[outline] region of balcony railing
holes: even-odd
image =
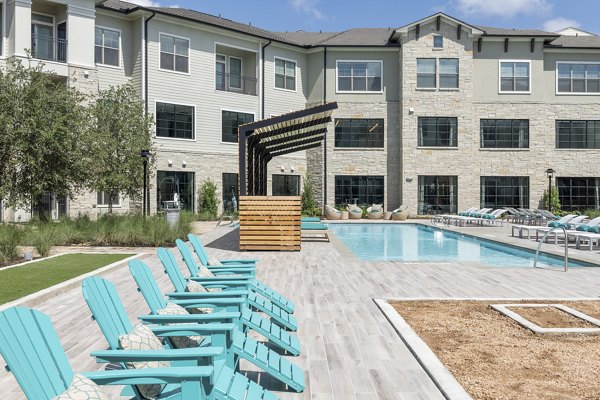
[[[63,63],[67,61],[67,39],[59,39],[52,37],[36,35],[32,35],[32,43],[31,47],[32,51],[32,58],[50,61],[63,62]]]
[[[256,78],[241,76],[243,75],[235,74],[224,73],[216,72],[216,89],[223,91],[235,92],[250,95],[257,95],[257,80]]]

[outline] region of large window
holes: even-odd
[[[252,114],[230,111],[222,111],[222,142],[237,143],[238,141],[238,126],[241,125],[255,121],[254,120],[254,115]]]
[[[3,16],[4,10],[4,2],[0,2],[0,56],[4,56],[4,35],[5,37],[4,30],[4,26],[3,22],[4,22]],[[1,207],[2,203],[0,200],[0,205]],[[0,217],[2,216],[1,211],[0,212]],[[0,222],[2,221],[2,218],[0,218]]]
[[[384,148],[384,119],[336,119],[335,124],[335,147],[339,147],[352,148],[356,147],[371,148]]]
[[[600,209],[600,178],[596,177],[559,177],[556,181],[560,201],[561,205],[564,210],[573,210]]]
[[[182,38],[161,34],[160,35],[160,68],[162,69],[185,73],[189,73],[189,45],[190,43],[189,39]]]
[[[238,173],[223,173],[222,178],[222,196],[223,206],[224,212],[234,212],[238,210],[238,196],[239,192],[238,187]]]
[[[530,70],[530,61],[500,61],[500,93],[530,93],[530,77],[531,79]]]
[[[417,58],[417,88],[436,88],[436,58]]]
[[[97,64],[101,64],[113,66],[120,66],[120,31],[97,27],[95,29],[95,61]]]
[[[109,192],[103,191],[97,193],[97,206],[104,207],[108,207],[109,205],[110,196]],[[120,196],[118,192],[113,196],[113,200],[112,205],[114,207],[119,207],[120,205]]]
[[[579,149],[596,149],[600,148],[600,120],[593,121],[595,120],[588,121],[582,120],[578,121],[570,120],[556,120],[556,147],[560,149],[562,148]]]
[[[272,174],[272,196],[300,196],[300,176],[296,175],[290,175]]]
[[[600,94],[600,63],[569,63],[557,62],[557,93],[569,93],[582,94],[587,93]]]
[[[356,204],[360,205],[383,204],[384,200],[384,176],[335,176],[335,204]]]
[[[337,61],[337,92],[382,92],[382,61]]]
[[[439,87],[442,89],[455,89],[459,87],[459,60],[454,58],[440,58],[439,61]]]
[[[480,123],[481,137],[481,148],[529,148],[529,120],[492,119],[481,119]]]
[[[457,117],[418,117],[418,145],[426,147],[457,147]]]
[[[457,213],[457,176],[418,176],[418,214],[423,215],[427,215],[449,213]]]
[[[296,62],[277,58],[275,58],[275,87],[277,88],[289,90],[294,91],[296,90]]]
[[[417,88],[422,89],[433,89],[439,86],[440,89],[457,89],[459,86],[459,60],[456,58],[440,58],[439,61],[434,58],[417,58]]]
[[[169,208],[178,207],[183,210],[194,211],[194,173],[188,172],[157,171],[157,210],[161,210],[165,208]]]
[[[194,139],[194,119],[195,110],[193,106],[182,105],[176,104],[162,103],[156,102],[156,136],[161,137],[183,139]]]
[[[529,208],[529,177],[486,177],[481,177],[481,208],[500,208],[504,207],[523,208]]]

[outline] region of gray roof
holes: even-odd
[[[553,47],[572,48],[588,48],[595,49],[600,48],[600,36],[569,36],[563,35],[556,39],[551,42],[549,46]]]
[[[559,36],[558,34],[541,30],[533,29],[518,29],[502,28],[498,28],[483,26],[475,26],[479,29],[483,31],[485,35],[494,36],[536,36],[551,37],[555,37]]]
[[[394,29],[388,28],[354,28],[340,32],[307,32],[301,31],[295,32],[277,33],[278,36],[284,37],[296,42],[301,43],[306,46],[395,46],[399,44],[387,41]]]
[[[296,31],[294,32],[276,32],[276,34],[290,41],[303,44],[305,46],[317,45],[333,37],[342,33],[343,32],[314,32]]]

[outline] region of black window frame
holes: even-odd
[[[334,125],[334,146],[337,148],[384,148],[385,127],[383,118],[375,118],[371,119],[363,118],[336,118]]]
[[[530,124],[528,119],[494,119],[482,118],[480,121],[480,147],[483,149],[491,148],[502,149],[524,149],[529,148],[529,128]],[[526,132],[522,140],[520,131],[523,123],[526,123]],[[508,136],[508,139],[503,139],[502,136]],[[509,122],[511,126],[506,126]]]
[[[286,174],[272,174],[272,196],[300,196],[301,190],[301,179],[300,175]],[[282,182],[276,182],[276,180],[279,180],[282,179]],[[283,192],[278,190],[283,187]]]
[[[196,107],[194,106],[174,103],[156,102],[156,138],[166,138],[184,140],[195,140],[195,119]],[[184,110],[191,111],[191,115],[187,115],[190,121],[182,121],[187,114],[184,114]],[[174,109],[167,111],[164,109],[172,107]],[[182,124],[189,124],[189,127],[183,127]],[[170,113],[168,117],[164,116],[166,112]],[[170,131],[167,133],[161,133],[165,130]],[[190,132],[189,133],[180,134],[180,132]]]
[[[356,203],[361,206],[366,206],[374,204],[384,204],[385,196],[385,180],[383,175],[336,175],[334,178],[334,194],[335,204],[342,205]]]
[[[556,120],[555,124],[556,134],[556,142],[555,144],[557,149],[600,149],[600,120]],[[580,132],[573,132],[575,128],[580,130]],[[579,136],[580,140],[574,140]],[[564,132],[567,128],[569,132]]]
[[[221,115],[222,128],[221,133],[221,141],[224,143],[238,143],[238,126],[244,124],[254,122],[255,114],[228,110],[222,110]],[[229,124],[234,119],[226,118],[226,114],[236,114],[235,123]],[[250,116],[252,120],[246,120],[244,119],[240,120],[240,116]]]
[[[528,209],[530,202],[530,178],[527,176],[480,176],[480,202],[481,208],[500,208],[507,207]]]
[[[556,187],[558,191],[559,200],[563,210],[573,211],[577,210],[581,211],[589,209],[600,209],[600,177],[556,177]]]
[[[458,176],[454,175],[418,175],[418,204],[417,211],[419,215],[452,214],[457,213],[458,207]],[[442,188],[448,188],[448,193],[439,193]]]
[[[418,147],[439,147],[454,148],[458,147],[458,117],[418,117]],[[425,122],[432,122],[435,121],[435,138],[432,143],[428,137],[427,143],[423,134],[423,127]],[[443,133],[440,129],[445,125],[449,126],[448,138],[444,138]],[[454,128],[454,134],[450,131]]]
[[[237,212],[237,208],[236,205],[239,205],[239,177],[238,173],[222,173],[222,193],[223,209],[224,213],[230,213]]]

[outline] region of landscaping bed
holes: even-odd
[[[488,306],[502,301],[403,301],[390,303],[427,344],[441,361],[474,399],[488,400],[495,399],[600,399],[600,387],[597,379],[600,374],[600,334],[535,334]],[[527,309],[527,318],[538,323],[543,327],[577,327],[581,322],[554,310],[542,309]],[[542,302],[563,304],[600,320],[600,301],[563,302],[562,301]],[[510,308],[520,313],[523,309]],[[510,300],[504,303],[518,303]]]

